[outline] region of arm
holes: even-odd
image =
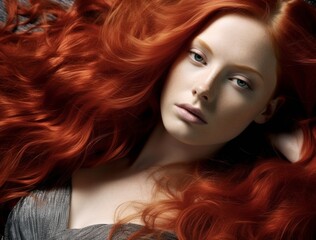
[[[290,133],[284,133],[274,134],[270,136],[270,139],[273,146],[281,153],[291,162],[293,163],[298,161],[299,160],[300,160],[301,155],[301,151],[303,143],[303,134],[302,130],[298,129]]]

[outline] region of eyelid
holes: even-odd
[[[243,81],[246,82],[249,87],[249,90],[253,90],[253,84],[250,78],[247,77],[243,75],[238,74],[240,75],[233,75],[228,78],[231,79],[238,79]]]
[[[207,63],[207,58],[205,54],[200,50],[196,48],[190,48],[189,53],[189,54],[194,53],[200,55],[201,55],[204,60],[204,65],[208,64]],[[199,63],[193,59],[192,59],[191,55],[190,57],[194,62]]]

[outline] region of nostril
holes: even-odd
[[[210,100],[209,99],[209,97],[207,96],[208,95],[202,92],[198,92],[198,91],[194,89],[193,91],[192,89],[192,94],[194,95],[198,95],[199,98],[202,98],[206,101]]]

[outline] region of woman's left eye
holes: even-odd
[[[229,80],[234,81],[235,81],[236,85],[241,88],[243,89],[247,89],[251,90],[251,86],[250,85],[247,81],[237,78],[229,78]]]

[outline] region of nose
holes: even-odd
[[[201,79],[197,79],[192,89],[192,95],[197,97],[198,98],[203,100],[204,101],[212,101],[216,96],[218,89],[217,88],[218,83],[217,83],[220,76],[219,77],[220,73],[218,70],[217,72],[213,71],[212,73],[205,77],[206,76],[199,78]]]
[[[211,97],[209,93],[206,91],[200,88],[194,88],[192,91],[192,95],[195,96],[199,97],[206,101],[208,101],[210,98]]]

